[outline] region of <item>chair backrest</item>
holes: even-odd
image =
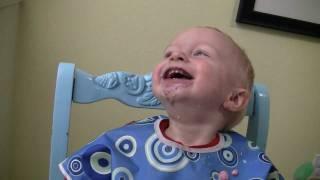
[[[139,75],[122,72],[114,72],[108,73],[98,76],[94,76],[78,69],[76,69],[74,64],[66,63],[60,63],[58,68],[54,100],[53,121],[52,127],[51,146],[50,161],[49,180],[62,180],[63,178],[58,168],[58,164],[65,159],[67,155],[68,137],[71,103],[90,103],[105,99],[112,98],[132,107],[143,108],[162,109],[160,102],[153,96],[151,86],[151,74],[143,75]],[[249,118],[248,126],[246,136],[263,150],[265,151],[268,132],[269,116],[269,97],[265,86],[258,84],[254,84],[252,96],[250,100],[246,114]]]

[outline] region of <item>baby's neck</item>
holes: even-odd
[[[221,122],[217,121],[216,122],[213,118],[211,121],[206,121],[196,120],[192,121],[188,120],[185,120],[180,117],[177,119],[174,117],[169,119],[169,126],[166,130],[165,133],[167,136],[175,141],[179,142],[186,146],[199,146],[204,145],[210,143],[214,139],[221,128]]]

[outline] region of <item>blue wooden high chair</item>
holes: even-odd
[[[70,112],[72,103],[90,103],[105,99],[111,98],[116,99],[125,104],[134,107],[141,108],[162,109],[160,102],[153,96],[151,88],[151,74],[143,75],[138,75],[121,72],[113,72],[104,74],[100,76],[94,76],[76,68],[74,64],[66,63],[60,63],[58,68],[55,93],[51,142],[50,166],[49,179],[52,180],[62,180],[63,177],[58,168],[58,164],[66,158],[67,153]],[[250,100],[246,115],[247,115],[249,120],[246,136],[247,138],[255,143],[263,150],[265,151],[268,132],[269,116],[269,98],[267,90],[262,84],[254,84],[253,95]]]

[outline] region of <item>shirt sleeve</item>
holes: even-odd
[[[108,143],[108,139],[106,135],[102,135],[92,142],[88,144],[72,155],[59,164],[59,168],[62,173],[67,180],[81,180],[86,179],[103,180],[101,179],[107,180],[111,179],[111,156],[110,143]]]

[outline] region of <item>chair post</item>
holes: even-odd
[[[264,151],[265,151],[267,142],[269,123],[269,116],[270,108],[269,95],[266,87],[260,84],[255,84],[254,93],[254,105],[253,103],[254,109],[253,113],[249,118],[247,134],[248,135],[246,135],[248,139],[254,142]]]
[[[53,122],[52,127],[51,144],[50,159],[49,180],[62,180],[63,178],[62,174],[59,171],[58,164],[65,159],[67,154],[68,138],[69,125],[71,104],[72,102],[72,93],[73,89],[74,73],[75,65],[68,63],[60,63],[58,69],[56,82],[56,86],[54,99]]]

